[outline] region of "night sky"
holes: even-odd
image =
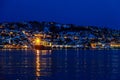
[[[69,23],[87,26],[91,25],[96,26],[103,26],[115,28],[120,29],[120,0],[0,0],[0,22],[10,22],[27,21],[34,21],[32,20],[39,21],[53,21],[61,23]]]

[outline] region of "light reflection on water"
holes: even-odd
[[[36,59],[36,80],[39,80],[39,77],[43,76],[47,76],[50,75],[51,71],[51,59],[50,54],[51,56],[51,50],[45,50],[39,51],[41,50],[37,50],[35,51]]]
[[[1,50],[0,53],[0,80],[119,80],[120,78],[120,51],[118,50],[108,50],[104,51],[100,50],[85,50],[52,50],[54,51],[48,50],[34,50],[36,51],[28,50]]]

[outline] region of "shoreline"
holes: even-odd
[[[89,49],[83,48],[85,49],[77,48],[58,48],[46,49],[28,49],[30,48],[26,49],[17,49],[13,48],[15,49],[11,48],[13,49],[7,48],[0,48],[0,50],[120,50],[120,48],[116,48],[104,49]]]

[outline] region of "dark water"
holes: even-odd
[[[0,80],[120,80],[120,50],[65,50],[43,51],[22,50],[21,50],[0,50]]]

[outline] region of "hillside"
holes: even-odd
[[[98,42],[105,43],[109,43],[113,42],[116,43],[120,43],[120,30],[115,30],[108,28],[104,27],[88,26],[81,26],[70,24],[62,24],[54,22],[42,22],[32,21],[28,22],[21,22],[5,23],[1,23],[0,26],[0,44],[3,45],[9,44],[20,45],[25,45],[30,46],[31,41],[34,37],[34,34],[42,34],[46,36],[42,39],[48,42],[52,42],[52,44],[73,45],[77,45],[77,44],[81,45],[85,45],[90,46],[90,43],[94,43]],[[50,36],[49,38],[47,37],[48,35]]]

